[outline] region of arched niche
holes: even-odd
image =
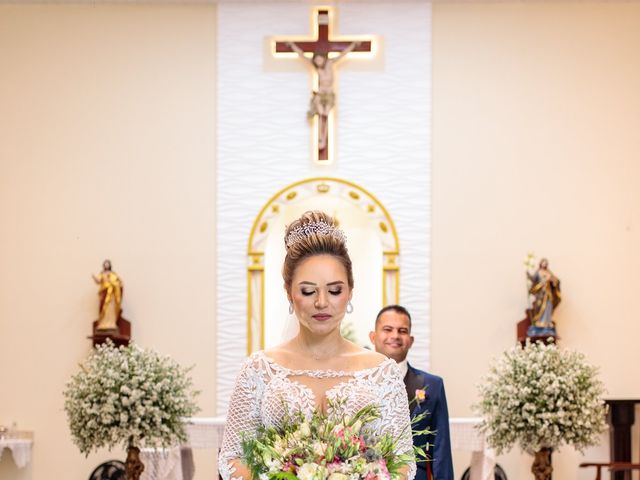
[[[368,345],[367,333],[371,330],[376,313],[383,306],[399,302],[399,241],[394,222],[381,202],[369,192],[355,183],[336,178],[314,177],[291,184],[276,193],[263,207],[255,219],[249,238],[247,260],[247,353],[270,347],[293,335],[297,329],[297,321],[288,311],[288,305],[281,274],[282,265],[285,255],[283,237],[286,225],[308,210],[322,210],[336,217],[347,237],[347,244],[353,265],[354,275],[353,313],[345,317],[346,326],[353,331],[355,340],[362,345]]]

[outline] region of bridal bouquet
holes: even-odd
[[[242,442],[244,463],[250,468],[253,477],[262,480],[394,480],[400,478],[399,470],[415,458],[413,454],[396,454],[397,440],[391,434],[375,435],[365,427],[371,422],[381,417],[376,406],[370,405],[363,408],[350,418],[333,413],[341,409],[329,408],[327,414],[315,412],[309,420],[301,413],[286,416],[280,427],[261,427],[254,438],[245,437]],[[417,454],[424,457],[424,452]]]

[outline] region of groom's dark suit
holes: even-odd
[[[449,419],[444,386],[442,378],[414,368],[409,364],[404,380],[410,404],[412,418],[426,410],[430,413],[417,424],[413,426],[413,430],[422,430],[426,428],[435,431],[435,435],[424,435],[414,437],[414,444],[423,446],[428,442],[435,445],[430,447],[428,453],[432,461],[418,463],[416,480],[454,480],[449,433]],[[426,398],[421,403],[413,402],[416,390],[425,388]]]

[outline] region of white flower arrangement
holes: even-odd
[[[82,453],[88,454],[91,450],[106,446],[110,448],[121,443],[125,446],[168,447],[186,439],[182,418],[194,415],[198,409],[193,399],[198,392],[193,391],[188,369],[181,367],[171,359],[133,345],[117,348],[110,342],[99,345],[81,367],[81,371],[72,377],[64,392],[65,408],[74,442]]]
[[[583,354],[559,349],[553,342],[547,345],[540,342],[531,343],[527,341],[525,347],[517,346],[506,352],[492,364],[489,374],[479,386],[481,401],[475,406],[484,418],[479,429],[487,434],[487,441],[499,454],[512,448],[517,442],[522,450],[533,453],[543,448],[558,448],[564,443],[572,445],[579,451],[598,442],[598,436],[605,428],[606,407],[602,399],[604,388],[602,383],[597,377],[597,369],[587,363]]]

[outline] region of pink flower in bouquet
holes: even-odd
[[[343,463],[339,460],[335,460],[331,462],[326,465],[328,473],[340,472],[343,467]]]
[[[362,437],[358,435],[353,433],[349,427],[347,427],[343,430],[336,436],[341,439],[340,445],[341,443],[342,448],[348,448],[352,446],[357,447],[359,451],[363,451],[367,448]]]
[[[389,472],[387,468],[386,460],[383,458],[384,459],[380,459],[379,462],[380,468],[385,477],[386,478],[390,478],[390,476]]]
[[[367,447],[365,442],[362,436],[358,437],[359,444],[359,448],[360,452],[362,452],[366,451]]]
[[[363,473],[365,473],[364,480],[389,480],[391,477],[390,473],[387,467],[386,461],[384,459],[380,459],[380,460],[373,462],[367,464]]]

